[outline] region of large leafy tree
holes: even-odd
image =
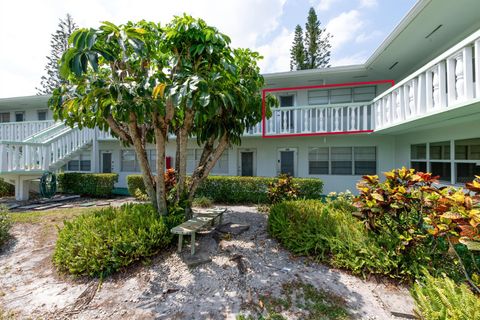
[[[70,39],[72,46],[61,58],[61,74],[68,82],[55,91],[50,101],[55,117],[63,120],[70,126],[76,125],[109,131],[126,145],[133,145],[138,159],[147,192],[154,206],[163,214],[167,212],[167,197],[164,179],[165,167],[165,147],[168,139],[175,139],[177,186],[173,202],[184,204],[188,213],[191,202],[198,186],[207,176],[226,148],[232,144],[239,144],[244,130],[262,120],[260,89],[265,85],[256,62],[261,58],[258,54],[247,49],[231,49],[229,38],[201,20],[185,15],[175,18],[164,27],[152,22],[130,22],[118,26],[106,21],[97,29],[81,29],[75,32]],[[187,146],[191,139],[203,148],[200,160],[190,179],[186,180]],[[153,172],[147,158],[146,147],[149,142],[156,145],[156,172]],[[275,101],[270,97],[267,101],[267,109]]]
[[[300,25],[296,25],[294,38],[291,49],[291,55],[290,66],[291,70],[295,70],[314,69],[318,68],[329,67],[331,43],[330,42],[331,36],[325,29],[320,27],[320,22],[313,7],[309,11],[305,28],[305,35]]]
[[[62,55],[68,48],[68,40],[72,33],[78,28],[70,14],[67,14],[64,19],[59,19],[58,29],[52,34],[50,43],[51,47],[50,56],[47,56],[47,63],[44,69],[45,69],[46,75],[42,76],[40,86],[36,88],[38,95],[51,94],[55,88],[59,87],[63,81],[60,77],[59,72],[59,67],[58,63]]]

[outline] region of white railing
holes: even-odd
[[[387,128],[421,117],[441,112],[478,100],[480,96],[480,29],[438,57],[382,94],[375,98],[373,102],[375,110],[375,124],[376,130]],[[474,74],[477,79],[474,83]]]
[[[81,129],[76,128],[63,131],[47,140],[42,142],[29,142],[7,141],[0,141],[0,172],[4,173],[20,171],[41,171],[57,169],[58,165],[63,165],[66,158],[76,152],[80,150],[90,143],[94,137],[94,129]]]
[[[48,120],[44,121],[36,121],[20,122],[16,122],[0,123],[0,140],[17,141],[22,141],[31,136],[54,125],[56,121],[52,120]]]
[[[266,130],[267,135],[298,134],[319,133],[343,133],[367,131],[372,130],[371,109],[370,104],[354,103],[346,105],[305,106],[299,107],[285,107],[272,109],[272,116],[266,121]]]

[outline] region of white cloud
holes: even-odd
[[[320,0],[317,5],[316,8],[318,11],[328,11],[334,3],[338,1],[339,0]],[[313,5],[315,1],[311,1],[309,2]]]
[[[355,42],[358,43],[364,43],[369,41],[380,37],[384,34],[383,32],[378,30],[375,30],[369,33],[361,33],[355,38]]]
[[[256,49],[264,58],[259,64],[262,72],[266,73],[275,72],[290,71],[290,49],[293,39],[294,35],[294,31],[291,32],[285,28],[283,28],[280,34],[274,38],[268,43],[257,48]]]
[[[337,55],[333,55],[331,61],[330,61],[332,66],[345,66],[352,65],[361,64],[365,62],[369,56],[367,52],[363,51],[357,53],[347,55],[349,56],[338,57]]]
[[[365,8],[372,8],[377,6],[378,5],[378,1],[376,0],[360,0],[360,7]]]
[[[333,18],[327,23],[326,28],[329,33],[333,35],[331,41],[332,47],[332,51],[337,50],[345,44],[349,42],[354,40],[357,36],[359,32],[365,24],[365,21],[361,19],[360,12],[357,10],[352,10],[343,12],[339,15]]]
[[[77,1],[55,0],[44,1],[32,0],[0,1],[0,40],[9,47],[0,49],[0,97],[35,94],[35,86],[39,85],[45,63],[50,50],[50,35],[56,30],[59,18],[63,18],[68,11],[79,26],[96,27],[102,21],[107,20],[119,23],[143,19],[167,23],[175,15],[179,15],[184,12],[204,19],[210,24],[215,26],[222,32],[231,37],[233,46],[255,48],[273,32],[277,31],[286,0],[241,0],[233,1],[211,0],[160,1],[154,0],[139,0],[134,2],[127,0],[87,0]],[[284,58],[265,57],[269,64],[276,64]],[[268,50],[268,54],[277,55],[280,51]]]

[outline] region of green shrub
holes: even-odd
[[[10,235],[9,236],[9,231],[11,227],[11,221],[10,217],[8,213],[8,209],[4,206],[0,204],[0,247],[7,241]]]
[[[60,230],[53,257],[54,264],[61,270],[77,275],[106,276],[136,261],[143,260],[155,254],[170,245],[173,237],[169,230],[183,221],[183,215],[181,211],[164,217],[158,215],[151,205],[141,204],[125,205],[119,208],[108,208],[82,215],[71,221],[64,221],[64,228]]]
[[[14,187],[13,185],[6,182],[2,179],[0,177],[0,197],[14,196]]]
[[[195,197],[193,201],[193,206],[196,207],[207,208],[212,207],[213,203],[213,202],[210,198],[204,197]]]
[[[297,184],[293,182],[293,180],[291,176],[287,174],[281,174],[276,181],[269,183],[267,194],[270,203],[272,204],[280,202],[287,200],[293,200],[297,198],[299,188]]]
[[[416,307],[415,312],[420,319],[437,320],[449,319],[452,320],[461,320],[480,319],[480,298],[474,295],[470,289],[464,284],[458,285],[452,280],[447,277],[435,278],[426,273],[424,280],[415,283],[411,291]]]
[[[58,181],[60,189],[65,193],[77,194],[86,196],[99,197],[107,197],[111,196],[114,188],[114,184],[118,181],[118,174],[102,173],[97,174],[89,173],[79,173],[73,172],[71,173],[60,173],[58,176]]]
[[[217,176],[208,176],[197,190],[196,197],[207,197],[217,203],[233,204],[248,203],[255,203],[257,204],[268,203],[268,197],[267,195],[268,185],[276,180],[276,178],[264,177]],[[319,179],[309,178],[292,178],[293,182],[298,185],[298,198],[315,199],[322,199],[323,181]],[[139,194],[139,191],[145,194],[145,189],[141,175],[129,175],[127,178],[128,189],[131,195]]]
[[[399,279],[410,280],[421,274],[424,268],[435,274],[445,272],[457,278],[461,277],[459,271],[453,260],[447,253],[448,245],[444,242],[439,241],[435,243],[433,238],[423,246],[416,247],[409,255],[398,254],[396,250],[399,240],[391,237],[387,234],[376,234],[366,229],[363,223],[352,215],[354,208],[348,201],[351,197],[342,195],[334,200],[327,199],[326,203],[316,200],[288,201],[271,206],[268,221],[268,230],[271,235],[279,240],[285,248],[296,254],[301,255],[311,256],[320,261],[328,263],[336,267],[343,268],[350,270],[355,274],[379,274]]]
[[[337,207],[336,200],[325,203],[317,200],[301,200],[299,201],[289,201],[276,204],[271,207],[268,222],[268,230],[271,235],[279,240],[284,247],[296,254],[311,256],[322,262],[327,262],[336,267],[346,268],[357,274],[366,274],[375,273],[388,274],[395,266],[394,255],[384,250],[376,244],[365,230],[363,224],[353,217],[350,211],[342,209],[343,204]]]

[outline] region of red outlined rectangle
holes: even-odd
[[[281,134],[269,135],[266,134],[266,113],[265,98],[267,92],[278,92],[283,91],[302,90],[324,88],[338,87],[357,86],[384,84],[388,83],[394,86],[394,80],[376,80],[378,81],[358,82],[353,82],[337,84],[331,84],[308,86],[288,87],[282,88],[262,89],[262,138],[277,138],[288,137],[311,136],[334,135],[344,134],[348,134],[369,133],[374,131],[372,130],[346,131],[342,131],[314,133]]]

